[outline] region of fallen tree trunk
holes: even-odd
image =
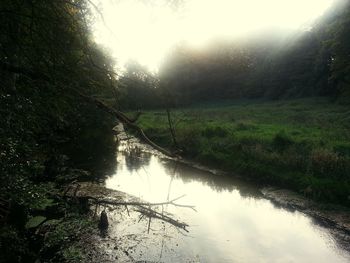
[[[103,102],[102,101],[90,96],[83,94],[77,90],[73,89],[76,94],[77,94],[85,100],[94,104],[99,108],[112,115],[117,118],[117,119],[128,127],[133,129],[137,131],[145,142],[157,150],[166,155],[171,157],[175,157],[177,156],[173,153],[172,153],[161,147],[148,138],[148,137],[141,128],[134,123],[123,113],[110,107]]]

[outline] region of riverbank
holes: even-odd
[[[61,206],[65,205],[65,215],[57,220],[47,220],[35,228],[35,234],[43,239],[44,246],[40,253],[40,263],[46,260],[66,262],[115,262],[135,262],[135,259],[144,259],[156,257],[161,254],[173,256],[183,250],[178,233],[174,227],[165,227],[166,222],[152,218],[151,233],[147,231],[148,217],[142,217],[139,211],[131,206],[127,208],[123,206],[112,206],[108,205],[96,207],[93,203],[84,202],[86,195],[100,200],[112,200],[120,202],[130,202],[138,199],[124,192],[106,188],[110,183],[99,184],[88,182],[78,182],[62,190],[66,199],[60,201]],[[238,188],[242,195],[260,200],[263,196],[271,201],[278,207],[282,207],[291,211],[298,211],[314,218],[316,225],[322,225],[333,238],[338,246],[347,251],[349,250],[349,235],[350,231],[349,212],[340,207],[324,207],[293,193],[284,190],[270,189],[262,189],[262,195],[249,187],[243,186],[238,180],[237,184],[224,180],[222,187],[229,189]],[[127,169],[138,169],[138,162],[145,166],[144,159],[155,157],[167,162],[178,162],[171,158],[167,158],[147,145],[140,143],[138,139],[124,133],[119,125],[115,130],[119,132],[118,138],[120,142],[117,155],[124,155],[130,163]],[[228,174],[218,170],[214,170],[185,160],[180,160],[176,167],[184,167],[180,171],[192,171],[189,176],[195,176],[196,170],[201,171],[205,174],[213,174],[214,177],[208,180],[213,182],[216,189],[220,189],[220,184],[215,178],[228,178]],[[102,234],[98,227],[99,214],[105,209],[109,220],[109,230]],[[163,247],[164,239],[168,240],[166,246],[174,245],[169,255],[162,250],[158,251],[158,248]],[[196,227],[190,226],[190,236],[196,233]],[[182,262],[187,257],[183,254],[176,262]],[[163,258],[166,262],[171,258]],[[123,173],[120,169],[117,174]],[[201,259],[206,256],[200,255]]]
[[[344,206],[333,204],[314,201],[302,194],[290,190],[273,187],[261,187],[260,191],[263,197],[271,201],[275,205],[293,212],[297,211],[312,217],[317,223],[330,229],[330,233],[332,234],[339,244],[343,245],[345,249],[349,249],[350,235],[350,208]],[[207,172],[219,177],[232,177],[232,173],[219,169],[215,169],[189,160],[176,158],[171,158],[153,150],[150,146],[141,143],[133,137],[126,137],[124,132],[121,138],[129,140],[131,144],[137,144],[143,151],[150,152],[163,158],[167,158],[196,169]],[[238,179],[245,180],[244,176],[236,174],[233,176]]]
[[[129,225],[135,223],[129,219],[125,218],[123,222],[115,222],[116,218],[126,212],[124,206],[96,206],[87,200],[86,196],[93,197],[97,199],[105,199],[123,202],[128,202],[137,200],[136,198],[122,192],[105,188],[103,184],[88,182],[74,182],[62,188],[56,187],[51,187],[51,193],[47,193],[46,199],[42,198],[42,205],[31,212],[27,219],[24,228],[20,231],[11,225],[5,225],[1,227],[1,238],[7,237],[7,243],[1,242],[1,246],[2,250],[5,254],[1,257],[0,262],[59,262],[75,263],[76,262],[92,263],[99,262],[114,262],[117,257],[123,262],[130,262],[128,254],[128,247],[132,240],[129,242],[128,238],[124,238],[122,242],[117,243],[108,237],[108,230],[105,235],[99,227],[100,217],[101,211],[107,208],[107,212],[111,225],[119,223]],[[17,220],[24,220],[22,217]]]
[[[316,230],[319,239],[321,234],[327,241],[329,237],[331,242],[336,241],[335,246],[349,251],[349,211],[345,207],[325,205],[311,201],[298,194],[289,191],[278,189],[264,189],[260,190],[252,183],[247,183],[219,170],[215,170],[181,159],[168,158],[144,144],[132,136],[121,136],[118,162],[117,173],[106,181],[106,186],[150,198],[161,201],[163,196],[167,196],[167,189],[171,190],[172,197],[187,193],[189,203],[195,205],[198,213],[183,213],[184,211],[177,211],[176,215],[190,223],[189,234],[192,238],[196,237],[194,246],[181,247],[181,241],[176,249],[175,254],[194,249],[200,244],[204,245],[199,239],[205,238],[204,243],[208,242],[208,235],[202,236],[207,230],[212,234],[211,252],[219,245],[221,250],[232,250],[233,243],[225,243],[230,239],[234,240],[237,234],[240,238],[240,243],[244,243],[244,239],[250,235],[249,228],[258,229],[265,220],[255,222],[256,214],[259,211],[262,218],[269,217],[269,224],[259,231],[254,232],[255,240],[259,240],[262,235],[275,233],[271,228],[271,222],[278,221],[277,228],[283,225],[292,218],[293,225],[289,225],[284,231],[277,231],[278,235],[284,235],[276,240],[283,240],[283,246],[278,249],[285,249],[287,254],[291,252],[287,243],[290,238],[289,233],[293,236],[292,241],[298,236],[298,244],[302,243],[307,231],[302,225],[303,218],[312,225],[312,231]],[[135,236],[141,242],[136,245],[136,251],[143,250],[144,244],[149,242],[153,249],[148,245],[148,255],[151,259],[163,243],[157,243],[158,233],[161,237],[165,234],[167,242],[174,240],[177,245],[177,236],[173,233],[171,238],[167,231],[162,234],[157,232],[155,237],[153,233],[144,235],[141,240]],[[253,218],[246,218],[251,227],[246,227],[239,219],[246,216],[253,209]],[[199,254],[201,259],[211,262],[212,253],[207,254],[205,249]],[[113,237],[113,229],[123,229],[123,220],[117,220],[117,225],[111,225],[111,233]],[[134,228],[138,225],[135,222],[135,226],[127,226],[131,233],[135,234]],[[264,250],[266,254],[271,254],[271,245]],[[168,262],[174,256],[170,253],[164,260]],[[305,250],[305,245],[298,251],[298,255]],[[125,232],[116,232],[117,236],[125,235]],[[224,232],[219,232],[220,226],[224,227]],[[286,216],[285,221],[281,220],[280,216]],[[313,246],[319,241],[315,240],[312,242]],[[302,231],[302,236],[298,235],[299,231]],[[251,250],[257,248],[253,244]],[[147,224],[140,222],[146,228]],[[247,236],[238,234],[244,232]],[[230,256],[224,253],[224,258]],[[217,257],[215,262],[221,262]],[[156,252],[153,248],[156,243]],[[141,258],[136,252],[136,257]],[[199,192],[203,195],[197,196]],[[221,217],[225,213],[225,218]],[[214,226],[210,224],[216,222]],[[292,253],[292,257],[296,256]]]
[[[67,200],[62,196],[65,186],[73,181],[93,181],[104,180],[104,176],[109,174],[115,163],[115,142],[111,131],[113,122],[102,116],[98,127],[93,127],[80,132],[78,136],[60,135],[61,140],[57,142],[44,143],[32,145],[33,141],[14,140],[8,140],[8,148],[2,149],[0,158],[2,179],[0,201],[0,249],[1,253],[0,262],[80,262],[84,254],[82,249],[88,233],[97,229],[97,224],[89,216],[89,209],[73,200]],[[53,132],[50,136],[56,136]]]
[[[30,210],[30,216],[35,220],[42,219],[27,230],[24,238],[28,241],[34,257],[40,258],[40,262],[92,262],[114,262],[116,259],[121,262],[134,262],[132,258],[142,258],[155,252],[144,248],[140,241],[154,243],[158,246],[162,245],[163,232],[156,236],[147,233],[148,218],[140,218],[139,212],[133,209],[127,209],[123,206],[119,207],[106,207],[110,222],[110,233],[103,238],[98,228],[98,218],[103,207],[98,208],[94,217],[95,210],[93,206],[87,206],[73,198],[68,201],[59,197],[58,190],[63,191],[58,185],[46,186],[47,191],[41,199],[47,201],[40,213],[36,210]],[[268,189],[263,189],[262,193],[264,197],[271,200],[275,205],[294,211],[299,211],[314,218],[316,223],[325,226],[329,232],[345,250],[349,251],[349,235],[350,231],[349,212],[343,207],[325,207],[299,196],[284,190]],[[121,129],[115,129],[119,134],[120,144],[125,144],[125,150],[130,151],[130,156],[126,159],[134,166],[127,169],[137,169],[138,165],[134,162],[141,162],[146,155],[157,156],[164,160],[164,156],[150,147],[141,143],[135,138],[124,133],[120,134]],[[82,185],[74,195],[96,195],[100,198],[116,198],[116,194],[125,201],[131,198],[128,194],[104,188],[104,186],[87,183]],[[229,173],[225,173],[220,170],[211,169],[191,161],[181,160],[179,161],[189,167],[184,170],[197,168],[197,169],[209,172],[218,178],[228,177]],[[90,177],[86,171],[74,169],[66,169],[64,173],[66,178],[76,178],[82,180]],[[152,232],[156,228],[163,229],[163,223],[158,220],[152,220]],[[223,187],[230,189],[235,186],[224,180]],[[50,212],[54,210],[60,212],[53,216]],[[174,253],[177,253],[177,243],[174,243]],[[15,246],[20,239],[15,238],[13,243]],[[136,225],[138,229],[138,235],[134,232]],[[247,195],[251,196],[248,189]],[[22,242],[21,247],[26,247]],[[45,215],[45,219],[39,217]],[[70,191],[76,192],[73,188]],[[222,183],[218,183],[217,188]],[[37,246],[33,250],[33,245]],[[66,195],[70,196],[68,191]],[[168,160],[175,160],[166,158]]]
[[[330,229],[330,233],[332,234],[339,244],[343,245],[345,249],[349,250],[350,236],[350,208],[340,205],[315,201],[302,194],[290,190],[274,187],[258,187],[263,197],[271,201],[276,206],[293,212],[297,211],[312,217],[317,224],[324,226]],[[132,145],[136,145],[140,148],[140,152],[147,152],[157,156],[163,159],[167,159],[175,161],[183,165],[206,172],[218,177],[225,178],[232,178],[232,173],[219,169],[215,169],[195,162],[180,158],[173,158],[156,151],[148,145],[142,143],[137,139],[122,132],[121,139],[126,140]],[[235,173],[234,178],[238,179],[238,182],[245,179],[244,177]],[[123,129],[119,127],[119,132]]]
[[[176,138],[184,157],[207,166],[234,172],[241,175],[247,180],[251,180],[262,185],[270,184],[296,191],[310,198],[321,201],[337,203],[349,206],[349,201],[350,186],[349,182],[350,160],[350,135],[349,106],[334,104],[323,98],[265,102],[251,101],[238,101],[219,104],[211,104],[176,110],[172,111],[172,121],[175,128]],[[172,141],[168,126],[168,121],[165,111],[149,111],[140,116],[139,124],[150,138],[162,146],[172,148]]]

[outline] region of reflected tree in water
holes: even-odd
[[[151,157],[151,153],[145,152],[143,152],[141,147],[136,146],[130,146],[132,147],[127,147],[123,152],[124,158],[125,156],[125,161],[127,169],[131,172],[140,170],[143,166],[148,166],[150,162]]]
[[[231,192],[237,189],[242,197],[257,198],[261,195],[257,187],[231,176],[222,175],[218,175],[210,172],[204,171],[186,164],[170,160],[164,161],[164,166],[168,174],[172,175],[172,178],[179,178],[185,183],[187,183],[195,181],[199,181],[205,185],[218,192],[225,191]]]

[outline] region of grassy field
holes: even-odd
[[[266,183],[294,189],[312,198],[327,201],[335,202],[350,205],[350,106],[334,104],[322,98],[305,99],[267,102],[249,101],[236,101],[214,104],[205,104],[172,111],[172,117],[175,127],[177,139],[185,157],[209,166],[216,167],[239,174],[248,179],[261,183]],[[147,111],[140,117],[139,124],[151,138],[163,146],[171,149],[172,143],[165,111]]]

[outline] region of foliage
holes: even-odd
[[[157,77],[144,67],[138,63],[134,61],[129,61],[126,67],[126,71],[120,80],[120,86],[118,90],[120,95],[119,106],[124,109],[138,109],[153,108],[161,106],[163,104],[160,99],[160,95],[158,87],[159,85]]]
[[[36,228],[46,220],[47,218],[43,216],[34,216],[36,217],[32,217],[25,225],[26,229],[35,228]]]
[[[85,234],[92,231],[93,223],[89,219],[78,214],[71,213],[63,221],[47,222],[45,226],[50,229],[46,234],[44,240],[44,245],[41,249],[40,253],[41,257],[52,262],[64,261],[65,262],[80,262],[84,256],[83,249],[79,246],[79,242],[74,243],[73,241],[80,241],[84,242],[84,240],[81,240]]]
[[[90,27],[93,17],[90,12],[89,1],[81,0],[24,1],[20,0],[5,0],[0,2],[0,74],[1,78],[0,91],[0,197],[12,203],[5,233],[0,240],[12,240],[6,233],[13,233],[14,242],[17,246],[9,247],[14,250],[8,255],[8,262],[23,262],[30,261],[32,255],[36,250],[29,251],[28,247],[33,241],[31,229],[25,230],[25,223],[28,228],[34,228],[43,222],[44,218],[51,219],[52,214],[59,217],[62,210],[62,203],[58,204],[54,197],[63,183],[84,177],[88,179],[89,173],[80,170],[101,169],[108,161],[113,167],[114,153],[114,143],[111,131],[114,120],[92,105],[87,104],[78,93],[102,98],[114,98],[117,81],[112,71],[114,66],[106,51],[98,47],[91,37]],[[66,251],[67,258],[75,254],[74,249]],[[9,251],[2,245],[0,253],[4,255]],[[106,102],[111,106],[115,106],[115,101],[110,99]],[[100,162],[96,165],[97,158]]]
[[[272,144],[276,150],[277,149],[279,151],[284,151],[290,146],[293,144],[293,140],[284,132],[286,131],[280,131],[275,135],[273,139]]]
[[[26,260],[28,261],[33,260],[33,256],[30,252],[28,246],[28,241],[26,237],[18,232],[14,227],[10,226],[0,227],[0,250],[2,253],[0,259],[0,263],[11,262],[22,262]]]
[[[63,257],[66,262],[82,262],[80,261],[84,258],[82,254],[81,248],[78,247],[73,245],[63,250]]]
[[[332,56],[331,63],[331,81],[335,82],[339,93],[348,98],[349,98],[350,94],[350,48],[349,50],[350,42],[350,1],[342,1],[338,11],[339,13],[337,19],[333,20],[327,28],[331,35],[325,43],[329,48]]]

